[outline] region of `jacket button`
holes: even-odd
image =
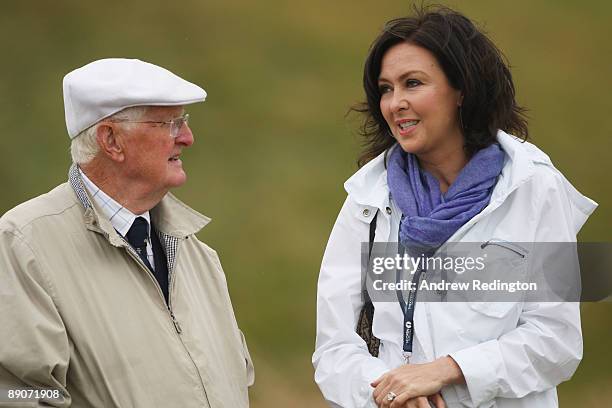
[[[366,209],[363,210],[363,216],[365,217],[369,217],[370,213],[370,210],[366,208]]]
[[[392,211],[390,207],[386,207],[386,210],[387,214],[391,215]]]

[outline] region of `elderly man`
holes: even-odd
[[[0,221],[0,405],[17,406],[19,396],[46,406],[99,407],[248,407],[247,387],[253,383],[253,368],[244,339],[235,321],[224,275],[216,252],[197,239],[195,234],[210,221],[167,192],[187,181],[180,157],[182,150],[195,142],[183,106],[205,100],[206,91],[162,68],[139,60],[107,59],[95,61],[66,75],[63,82],[65,111],[73,161],[68,182],[7,212]]]

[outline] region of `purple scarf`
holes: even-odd
[[[410,247],[438,248],[463,225],[487,206],[498,177],[501,172],[505,154],[496,143],[478,151],[461,171],[446,193],[441,193],[438,179],[419,167],[416,157],[403,151],[399,145],[394,149],[389,157],[387,179],[392,199],[396,201],[403,214],[400,226],[400,240],[403,245]]]

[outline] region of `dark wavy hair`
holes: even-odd
[[[463,100],[459,117],[465,141],[464,147],[469,157],[479,150],[495,142],[497,130],[501,129],[527,140],[528,136],[526,109],[518,105],[515,99],[515,88],[506,58],[493,42],[464,15],[445,6],[415,6],[413,16],[394,19],[386,23],[381,33],[371,46],[364,67],[363,84],[367,100],[350,109],[366,115],[360,131],[364,138],[363,149],[357,161],[360,167],[393,145],[395,141],[380,109],[380,93],[378,83],[382,59],[387,50],[398,43],[406,42],[425,48],[435,56],[452,87],[462,92]]]

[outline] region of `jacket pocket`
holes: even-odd
[[[520,288],[526,277],[526,265],[529,252],[524,246],[513,242],[493,238],[479,245],[478,256],[486,258],[485,267],[482,275],[474,279],[473,286],[474,291],[468,303],[470,309],[489,317],[496,319],[505,318],[511,311],[516,310],[522,303],[524,295]],[[476,289],[476,279],[480,284],[480,289]]]

